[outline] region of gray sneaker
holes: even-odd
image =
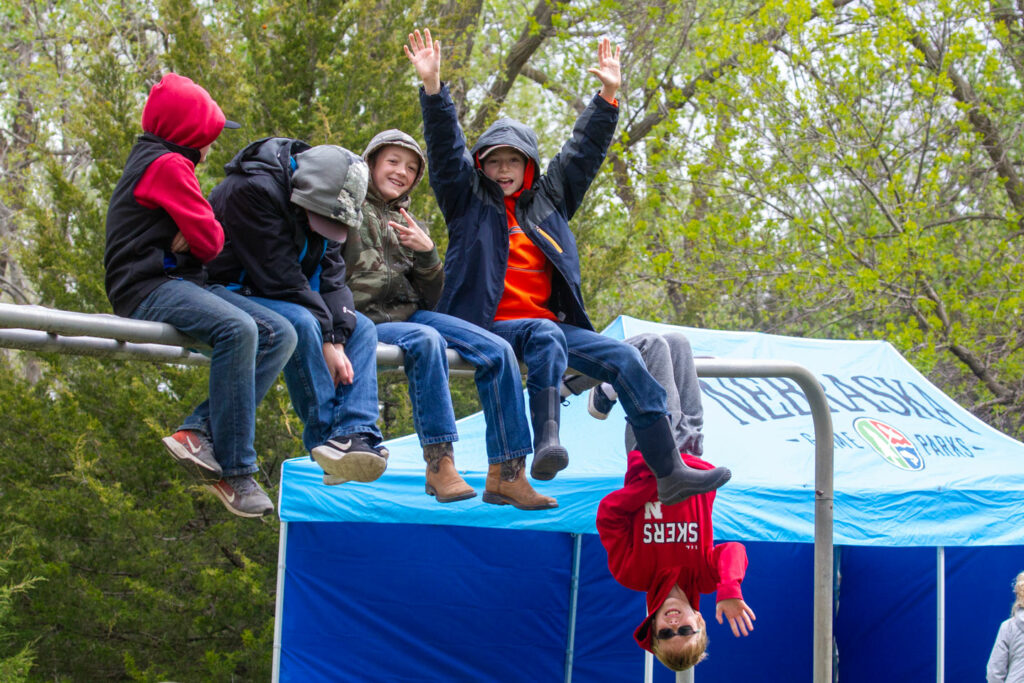
[[[207,487],[213,493],[217,496],[228,510],[234,514],[243,517],[259,517],[270,514],[274,511],[273,503],[267,494],[251,475],[246,475],[225,477],[215,484]]]
[[[198,482],[206,484],[214,484],[222,479],[223,475],[221,466],[216,460],[212,443],[207,435],[195,430],[181,430],[161,440],[172,457]]]
[[[359,435],[329,440],[326,444],[313,448],[312,456],[324,471],[324,485],[338,485],[349,481],[366,482],[374,481],[382,475],[386,468],[389,452],[382,446],[372,447]]]

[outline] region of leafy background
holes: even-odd
[[[680,324],[822,337],[886,339],[939,386],[988,423],[1017,438],[1024,436],[1021,226],[1024,16],[1009,0],[737,1],[590,0],[486,2],[482,0],[246,2],[0,0],[0,300],[91,312],[109,312],[101,275],[106,203],[136,134],[146,92],[171,69],[202,83],[243,130],[225,132],[198,175],[207,192],[222,176],[222,165],[249,140],[274,134],[359,149],[379,130],[396,126],[421,137],[415,77],[400,48],[410,28],[429,25],[444,43],[444,69],[470,139],[500,114],[521,118],[539,131],[543,156],[550,158],[597,84],[586,72],[602,35],[624,45],[620,124],[609,159],[574,222],[583,261],[585,296],[599,327],[622,313]],[[0,680],[266,680],[270,673],[277,541],[276,522],[233,519],[215,500],[187,484],[158,443],[206,393],[205,369],[2,352],[0,367]],[[257,441],[264,484],[276,492],[280,462],[302,454],[298,424],[280,384],[259,409]],[[381,375],[382,426],[389,437],[413,431],[403,377]],[[444,224],[425,186],[413,200],[443,252]],[[472,384],[459,378],[452,383],[459,416],[477,410]],[[459,453],[460,462],[482,461],[483,454]]]

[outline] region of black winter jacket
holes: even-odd
[[[319,322],[324,342],[345,343],[355,326],[354,306],[351,292],[345,283],[345,266],[339,243],[330,241],[310,229],[304,210],[291,202],[292,156],[310,148],[306,142],[288,138],[266,138],[252,143],[238,153],[225,167],[227,176],[211,193],[210,202],[225,231],[226,239],[222,254],[206,265],[211,282],[225,284],[245,294],[297,303],[309,309]]]

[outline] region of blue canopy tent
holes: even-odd
[[[280,507],[282,523],[275,668],[280,681],[639,680],[644,674],[644,654],[630,637],[644,613],[643,596],[620,587],[611,577],[593,524],[599,498],[621,485],[625,462],[621,408],[603,422],[590,418],[582,396],[563,411],[562,437],[572,457],[568,470],[536,488],[559,498],[558,510],[531,513],[483,504],[479,498],[443,506],[424,494],[421,452],[415,434],[388,442],[391,457],[387,474],[375,483],[323,487],[319,469],[304,457],[283,466]],[[844,680],[934,680],[939,666],[949,681],[980,677],[999,622],[1008,614],[1010,580],[1024,565],[1024,446],[981,423],[934,387],[885,342],[819,340],[676,327],[620,317],[604,333],[620,339],[645,331],[686,333],[698,357],[791,360],[812,370],[828,394],[835,434],[836,670]],[[814,450],[810,414],[802,393],[790,379],[703,379],[707,459],[733,468],[733,480],[718,493],[715,513],[716,539],[744,541],[751,559],[743,594],[759,617],[753,635],[740,640],[715,622],[712,598],[702,604],[710,635],[709,659],[696,669],[699,680],[809,681],[811,677]],[[486,468],[481,415],[461,420],[455,458],[469,483],[482,492]],[[657,664],[655,680],[672,680],[672,674]]]

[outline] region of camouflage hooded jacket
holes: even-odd
[[[426,160],[422,150],[412,137],[393,128],[378,134],[371,140],[362,156],[369,164],[372,155],[386,145],[397,145],[414,151],[420,159],[420,169],[408,192],[391,201],[384,201],[371,181],[362,210],[363,217],[357,240],[351,235],[344,248],[348,285],[353,294],[356,308],[376,323],[404,321],[419,309],[432,309],[439,299],[444,277],[443,267],[435,246],[430,252],[416,252],[400,244],[396,231],[388,225],[389,221],[405,223],[398,209],[409,209],[409,195],[421,180],[425,170]]]

